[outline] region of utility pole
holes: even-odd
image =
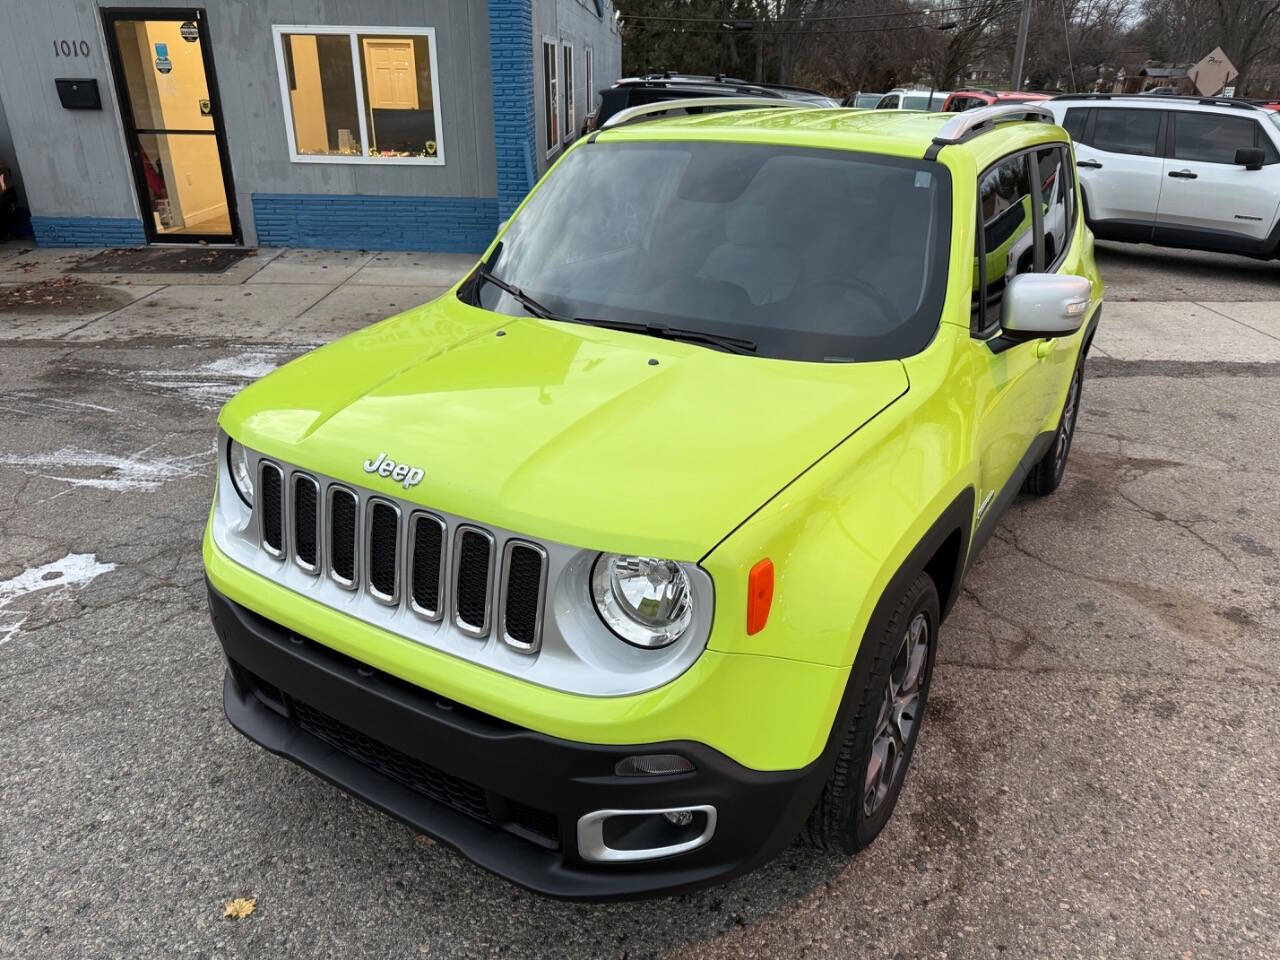
[[[756,83],[764,83],[764,60],[765,38],[765,20],[761,18],[756,20],[755,24],[756,36]]]
[[[1015,48],[1012,79],[1012,90],[1017,91],[1022,90],[1024,79],[1024,73],[1026,49],[1029,30],[1031,10],[1031,0],[1022,0],[1022,7],[1020,13]]]

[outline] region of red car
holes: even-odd
[[[951,92],[942,106],[942,112],[958,112],[997,104],[1031,102],[1046,100],[1052,98],[1048,94],[1029,92],[1005,91],[996,91],[984,89],[965,89]]]

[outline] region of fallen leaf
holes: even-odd
[[[256,906],[256,898],[236,898],[226,903],[224,911],[224,918],[241,919],[248,917],[254,910]]]
[[[424,834],[419,834],[415,836],[415,843],[421,846],[430,846],[435,844],[435,841],[430,837]]]

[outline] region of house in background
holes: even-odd
[[[599,90],[619,77],[621,40],[611,0],[214,0],[199,9],[161,0],[140,8],[131,0],[45,0],[8,19],[0,37],[0,115],[7,119],[8,143],[0,145],[16,158],[36,240],[41,244],[108,246],[153,243],[220,243],[254,245],[474,251],[482,248],[559,152],[577,136]]]

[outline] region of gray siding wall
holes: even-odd
[[[18,0],[5,4],[0,21],[0,88],[28,203],[34,215],[139,218],[126,157],[96,5],[89,0]],[[54,83],[55,77],[97,78],[104,103],[101,111],[64,110],[59,102]],[[54,43],[61,40],[89,45],[89,57],[55,57]]]
[[[550,38],[558,44],[561,109],[563,116],[564,90],[563,51],[559,46],[568,42],[573,48],[576,127],[580,128],[584,119],[596,106],[596,91],[610,85],[619,78],[621,67],[621,37],[615,26],[613,0],[605,0],[603,18],[597,16],[594,0],[534,0],[534,33],[536,128],[536,153],[540,175],[559,156],[558,149],[548,158],[545,128],[543,41]],[[587,92],[585,77],[585,51],[589,46],[593,52],[594,90]],[[564,131],[570,143],[577,133],[577,129]]]
[[[254,193],[305,193],[484,197],[497,195],[486,4],[463,0],[204,0],[240,220],[247,244],[254,242],[250,196]],[[103,38],[100,8],[143,5],[143,0],[98,3],[93,0],[17,0],[5,5],[0,40],[0,83],[33,214],[49,216],[139,217]],[[275,24],[436,28],[444,166],[291,163],[271,28]],[[52,83],[59,76],[96,77],[103,94],[103,111],[64,111]],[[53,44],[60,39],[89,41],[89,58],[55,59]],[[147,0],[146,7],[191,8],[191,0]]]

